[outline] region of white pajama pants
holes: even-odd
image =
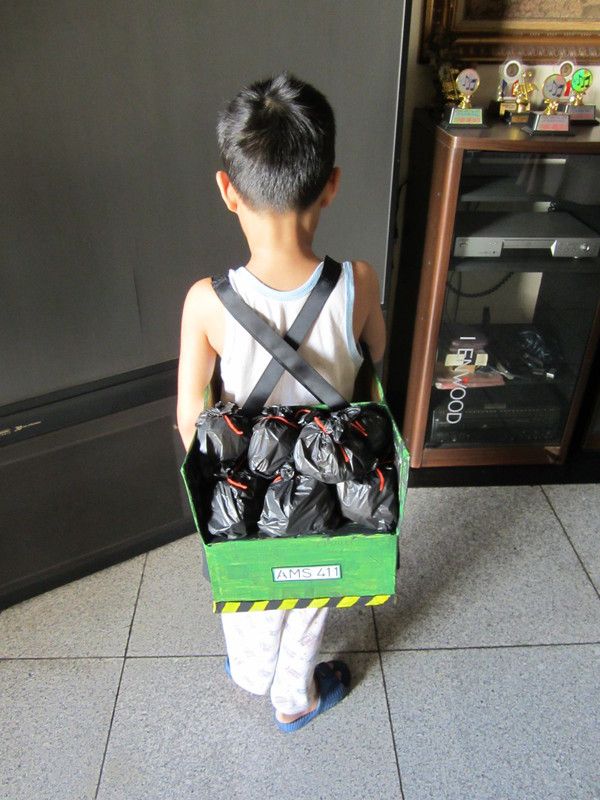
[[[314,674],[328,610],[327,608],[313,609],[308,608],[280,611],[226,613],[221,615],[229,659],[232,678],[240,686],[251,693],[263,695],[270,691],[271,701],[277,711],[290,715],[305,712],[316,700],[316,688]]]

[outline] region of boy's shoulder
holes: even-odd
[[[212,277],[206,277],[198,280],[193,284],[188,289],[184,303],[183,310],[184,317],[194,320],[198,328],[206,329],[215,319],[215,315],[220,315],[222,311],[222,305],[212,285]]]
[[[379,284],[379,279],[376,270],[369,262],[358,260],[352,261],[355,291],[355,296],[360,303],[361,297],[365,302],[368,299],[379,298],[380,291]]]
[[[198,280],[189,287],[184,304],[196,307],[202,306],[204,308],[206,303],[215,303],[218,299],[212,285],[212,277],[206,277]]]
[[[197,280],[188,288],[188,296],[194,299],[215,291],[212,288],[212,277],[208,276]]]
[[[355,281],[370,282],[378,282],[377,274],[373,266],[368,261],[356,260],[352,262]]]

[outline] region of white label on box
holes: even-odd
[[[445,357],[445,366],[453,367],[467,365],[486,366],[488,362],[488,354],[484,351],[479,351],[475,354],[473,350],[460,349],[457,353],[448,353]]]
[[[315,580],[329,580],[341,578],[341,565],[335,565],[287,567],[272,568],[273,578],[274,582]]]

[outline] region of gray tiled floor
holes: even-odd
[[[411,490],[407,503],[397,604],[376,610],[332,611],[323,645],[324,654],[343,654],[353,669],[354,690],[342,704],[288,738],[275,729],[268,700],[246,695],[226,678],[223,668],[224,645],[218,618],[211,614],[209,590],[201,577],[200,543],[194,535],[11,608],[0,614],[0,799],[5,800],[142,800],[205,800],[396,800],[600,800],[600,485]]]

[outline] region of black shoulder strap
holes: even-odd
[[[287,333],[283,337],[295,350],[299,348],[319,315],[329,296],[337,284],[342,269],[339,263],[326,256],[319,278]],[[264,406],[284,371],[283,367],[273,358],[267,366],[245,403],[244,408],[250,413],[256,413]]]
[[[213,288],[225,306],[237,320],[273,357],[280,366],[287,371],[321,402],[333,408],[346,406],[348,402],[311,366],[298,354],[292,345],[271,328],[269,324],[237,294],[229,282],[227,275],[212,279]]]

